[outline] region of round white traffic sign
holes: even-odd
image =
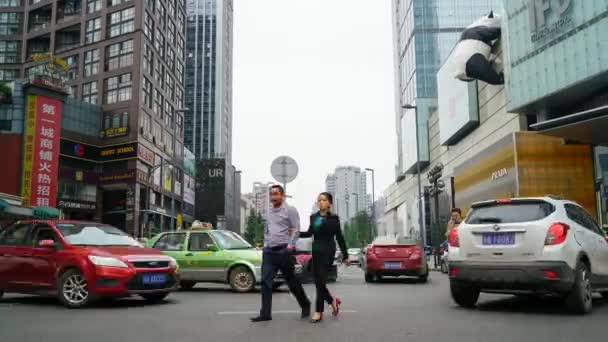
[[[299,169],[297,164],[295,160],[288,156],[280,156],[273,161],[271,165],[271,173],[274,179],[278,182],[282,184],[286,184],[292,182],[297,177]]]

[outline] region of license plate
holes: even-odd
[[[166,278],[165,274],[146,274],[144,275],[143,276],[143,284],[146,285],[156,285],[163,284],[166,282]]]
[[[400,269],[401,267],[401,263],[399,262],[385,262],[384,264],[384,268],[389,269]]]
[[[483,245],[515,245],[515,233],[484,233],[482,236],[482,241]]]

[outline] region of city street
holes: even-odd
[[[605,320],[608,313],[608,303],[596,298],[594,313],[585,317],[570,315],[563,311],[558,301],[550,300],[539,300],[527,304],[513,297],[482,295],[480,307],[475,310],[465,310],[457,307],[450,299],[447,276],[433,271],[428,285],[405,280],[387,281],[377,284],[365,284],[361,272],[354,267],[341,271],[341,280],[331,288],[343,298],[343,312],[338,320],[328,317],[320,324],[313,325],[300,319],[296,303],[285,290],[275,294],[274,321],[254,324],[248,321],[259,307],[259,294],[234,294],[223,286],[201,284],[193,291],[176,293],[165,303],[157,305],[144,305],[143,301],[134,298],[112,303],[104,303],[92,308],[81,310],[67,310],[52,299],[9,295],[0,304],[0,342],[106,341],[174,341],[372,341],[573,341],[605,341]],[[305,285],[309,296],[314,296],[314,287]]]

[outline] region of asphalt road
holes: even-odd
[[[226,287],[214,285],[200,285],[192,291],[175,293],[164,304],[150,305],[136,298],[100,304],[84,310],[69,310],[60,306],[54,299],[9,295],[0,301],[0,342],[35,342],[78,341],[96,342],[213,341],[307,341],[431,341],[435,342],[520,341],[605,341],[607,332],[608,302],[598,298],[592,314],[584,317],[567,314],[557,300],[536,300],[529,302],[510,296],[482,295],[478,309],[468,310],[459,308],[450,299],[447,277],[433,271],[428,284],[419,284],[414,281],[398,280],[365,285],[361,272],[352,267],[342,272],[340,281],[331,286],[331,290],[343,299],[343,312],[337,320],[329,317],[319,325],[299,320],[299,308],[289,293],[284,290],[274,295],[274,321],[254,324],[249,322],[249,317],[256,314],[260,301],[259,293],[233,294]],[[314,297],[314,287],[305,285],[309,296]]]

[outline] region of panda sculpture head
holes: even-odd
[[[465,29],[462,34],[461,40],[470,39],[479,40],[491,46],[492,42],[500,37],[501,29],[501,17],[494,15],[493,10],[489,14],[478,19],[472,24]]]

